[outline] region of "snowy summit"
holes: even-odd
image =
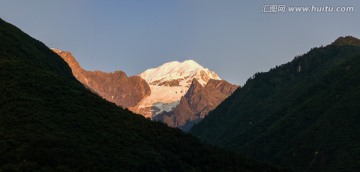
[[[187,60],[183,62],[175,61],[166,63],[156,68],[149,69],[145,71],[138,76],[142,77],[145,80],[151,85],[166,86],[184,86],[188,87],[191,83],[194,78],[198,80],[200,84],[205,85],[210,79],[221,80],[216,73],[208,69],[203,67],[193,60]]]

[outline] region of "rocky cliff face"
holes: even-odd
[[[203,86],[194,78],[190,87],[185,95],[181,99],[179,105],[175,107],[175,109],[169,112],[164,112],[153,117],[153,119],[156,120],[161,121],[172,127],[177,127],[181,128],[186,131],[190,129],[193,125],[203,119],[206,115],[223,101],[239,87],[231,84],[226,81],[222,80],[216,80],[210,79],[207,84]]]
[[[53,49],[51,49],[66,61],[71,68],[74,76],[85,86],[105,99],[116,104],[121,107],[128,108],[134,106],[139,102],[146,97],[150,95],[151,91],[149,86],[145,80],[138,76],[134,76],[128,77],[124,72],[120,71],[116,71],[112,73],[107,73],[99,71],[87,71],[83,69],[75,59],[70,52]]]

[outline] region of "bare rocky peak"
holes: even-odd
[[[112,73],[108,73],[100,71],[87,71],[82,68],[70,52],[58,50],[59,49],[51,49],[66,61],[72,70],[74,76],[83,84],[88,88],[96,93],[105,99],[118,105],[119,106],[126,108],[134,106],[144,98],[150,95],[151,91],[149,86],[145,80],[138,76],[134,76],[128,77],[125,72],[121,71],[116,71]]]
[[[193,79],[192,83],[186,94],[182,97],[179,104],[173,111],[169,112],[165,112],[154,117],[154,121],[155,120],[161,121],[172,127],[177,127],[181,128],[186,131],[190,129],[194,124],[198,122],[206,116],[210,111],[214,109],[223,101],[235,91],[239,86],[230,84],[226,81],[222,80],[216,80],[210,79],[207,84],[203,86],[195,79]]]
[[[79,64],[75,59],[71,53],[67,51],[63,51],[53,48],[50,49],[62,57],[68,64],[71,68],[73,70],[80,70],[82,69]]]

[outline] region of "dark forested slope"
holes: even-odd
[[[304,55],[297,57],[291,62],[277,67],[265,73],[258,73],[248,80],[246,84],[221,104],[192,130],[192,134],[209,143],[240,152],[254,158],[290,167],[299,171],[355,171],[360,169],[360,58],[360,40],[349,36],[340,38],[326,47],[314,48]]]

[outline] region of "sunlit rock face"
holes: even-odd
[[[235,91],[238,87],[237,85],[233,85],[223,80],[216,80],[210,79],[207,84],[203,86],[195,79],[193,79],[192,83],[186,94],[182,96],[179,105],[174,108],[174,110],[168,112],[164,112],[154,116],[154,120],[161,121],[172,127],[177,127],[187,131],[195,124],[201,121],[210,111],[214,109],[223,101]]]
[[[53,49],[51,49],[66,61],[71,68],[74,76],[86,87],[105,99],[116,104],[121,107],[128,108],[134,106],[139,102],[146,97],[150,95],[151,91],[149,86],[145,80],[138,76],[134,76],[128,77],[125,72],[120,71],[116,71],[112,73],[108,73],[100,71],[87,71],[82,68],[70,52]]]

